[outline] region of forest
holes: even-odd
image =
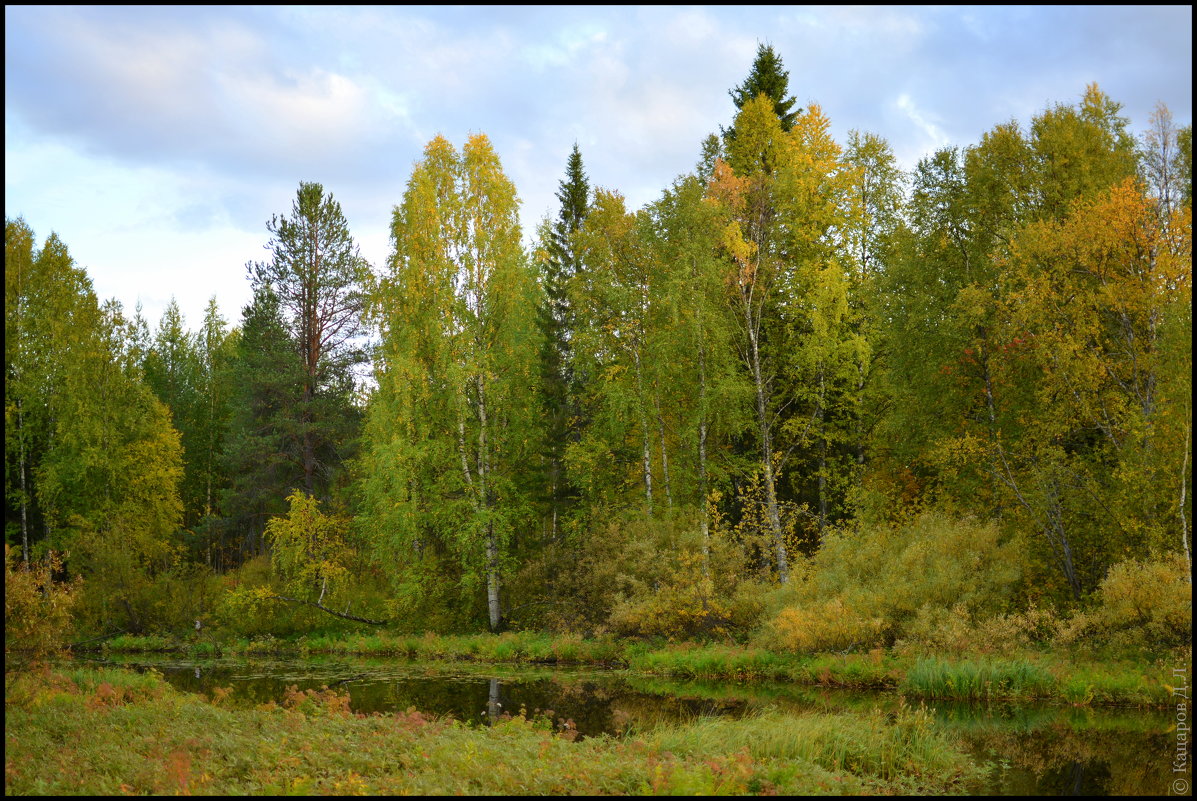
[[[976,143],[942,148],[905,173],[881,135],[855,131],[838,143],[820,106],[798,107],[779,54],[762,45],[747,79],[730,91],[737,112],[696,150],[695,167],[638,210],[616,189],[592,186],[576,144],[559,181],[559,208],[531,233],[520,230],[518,193],[486,135],[429,141],[394,205],[389,260],[366,263],[330,187],[300,182],[291,207],[266,222],[267,260],[245,265],[254,299],[235,313],[212,298],[202,321],[186,321],[173,303],[157,322],[96,296],[87,273],[53,232],[41,241],[21,217],[5,219],[5,653],[129,637],[185,638],[200,630],[224,643],[270,637],[538,632],[594,640],[725,643],[805,655],[919,647],[938,654],[1088,647],[1151,653],[1191,647],[1192,449],[1191,126],[1178,128],[1162,103],[1135,137],[1119,103],[1094,85],[1026,120],[999,121]]]

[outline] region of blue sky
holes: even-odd
[[[1158,100],[1168,105],[1178,126],[1192,123],[1192,7],[838,7],[324,8],[5,7],[5,214],[24,217],[40,240],[56,230],[91,276],[101,298],[117,297],[129,311],[139,299],[153,328],[172,294],[194,328],[209,297],[216,294],[225,318],[235,323],[250,294],[244,263],[265,258],[266,219],[288,212],[299,181],[319,181],[340,201],[364,256],[377,266],[386,261],[390,215],[426,142],[440,132],[460,147],[470,132],[487,133],[519,191],[526,237],[544,215],[557,213],[554,193],[576,140],[592,184],[618,190],[639,208],[697,162],[703,137],[730,123],[734,108],[727,92],[746,78],[760,41],[771,44],[782,58],[799,104],[820,103],[841,143],[852,128],[885,136],[906,168],[941,145],[972,145],[993,125],[1015,119],[1024,124],[1054,102],[1076,103],[1089,82],[1097,82],[1141,131]]]

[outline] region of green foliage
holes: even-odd
[[[178,488],[182,473],[182,451],[168,411],[142,381],[136,332],[114,300],[100,306],[84,271],[76,266],[65,245],[52,234],[38,253],[32,253],[32,232],[20,221],[8,224],[12,247],[6,250],[15,274],[6,280],[6,331],[16,338],[6,345],[6,417],[15,424],[14,437],[6,439],[8,495],[21,522],[19,529],[27,558],[31,548],[51,547],[68,554],[65,565],[74,575],[88,578],[81,591],[80,611],[99,609],[99,627],[147,625],[146,589],[155,574],[171,567],[182,510]]]
[[[401,596],[421,595],[425,568],[456,563],[462,600],[470,597],[479,583],[486,583],[487,616],[492,630],[500,626],[502,576],[509,571],[514,536],[530,522],[534,481],[525,468],[542,441],[534,377],[540,347],[535,319],[538,287],[521,250],[515,191],[489,141],[481,134],[470,137],[460,155],[442,136],[428,143],[423,163],[417,164],[392,224],[394,252],[373,300],[375,318],[382,330],[378,390],[372,398],[368,424],[369,449],[360,466],[364,534],[388,563],[408,566],[392,572]]]

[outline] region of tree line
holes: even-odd
[[[1191,126],[1177,130],[1162,104],[1137,142],[1119,104],[1091,85],[1076,104],[1054,104],[1025,124],[1002,122],[969,147],[944,147],[904,174],[884,138],[855,131],[838,144],[820,107],[797,108],[778,54],[762,45],[748,79],[730,92],[737,111],[729,127],[704,141],[696,167],[635,212],[616,190],[591,187],[576,145],[558,190],[559,213],[542,221],[528,249],[518,222],[518,195],[486,135],[472,135],[459,149],[440,135],[428,144],[393,212],[389,261],[375,268],[361,258],[339,204],[320,184],[301,182],[290,212],[268,222],[270,260],[246,265],[254,296],[232,327],[213,298],[198,329],[190,332],[173,300],[152,333],[143,315],[97,299],[87,276],[53,233],[40,248],[24,220],[6,220],[6,539],[28,559],[50,549],[67,553],[65,571],[85,578],[94,625],[146,629],[205,576],[242,576],[223,590],[248,587],[246,564],[270,558],[260,601],[298,601],[360,621],[382,618],[415,627],[593,626],[638,619],[672,585],[696,588],[688,618],[698,632],[724,621],[746,581],[765,587],[802,581],[802,565],[828,538],[910,520],[927,510],[994,523],[1027,563],[1026,596],[1065,606],[1083,601],[1119,561],[1182,551],[1191,566]],[[369,619],[348,613],[361,584],[375,587]]]

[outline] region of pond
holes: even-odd
[[[863,692],[764,682],[680,681],[622,670],[343,658],[185,660],[139,656],[112,657],[103,663],[141,669],[155,668],[177,689],[211,695],[216,688],[232,687],[231,700],[251,705],[281,700],[288,686],[314,690],[326,685],[349,694],[354,712],[399,712],[409,708],[485,726],[505,713],[548,714],[557,724],[577,729],[581,738],[625,732],[712,715],[743,717],[774,707],[795,714],[896,709],[904,700],[895,692]],[[977,794],[1014,795],[1089,795],[1170,794],[1176,742],[1169,711],[1079,708],[1053,705],[970,704],[937,701],[927,703],[946,732],[979,760],[994,765],[985,783],[970,790]]]

